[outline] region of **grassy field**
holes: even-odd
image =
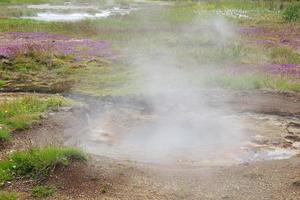
[[[127,15],[120,15],[97,19],[68,22],[49,22],[19,18],[23,16],[35,16],[40,10],[27,8],[21,4],[40,4],[49,3],[49,0],[0,0],[0,92],[68,93],[96,96],[123,96],[145,94],[149,91],[141,91],[144,81],[148,78],[147,70],[156,70],[161,71],[160,67],[169,67],[180,72],[187,72],[188,81],[198,88],[219,88],[241,90],[267,90],[291,92],[300,92],[300,63],[299,46],[300,28],[299,15],[300,9],[298,1],[236,0],[176,1],[168,1],[169,5],[157,6],[153,1]],[[22,178],[28,178],[38,182],[48,177],[57,166],[68,166],[73,160],[86,161],[86,156],[80,151],[72,148],[48,147],[41,149],[31,149],[6,155],[0,162],[0,187],[10,181]],[[40,119],[41,115],[47,111],[70,105],[69,101],[60,96],[42,95],[25,95],[24,97],[8,99],[0,102],[0,147],[13,138],[14,132],[28,128]],[[40,185],[31,189],[31,196],[37,199],[50,198],[56,192],[56,188]],[[0,191],[0,200],[18,200],[18,194]],[[108,6],[105,1],[91,0],[90,3],[99,6]],[[63,4],[65,0],[53,0],[51,4]],[[130,5],[131,1],[114,1],[117,3]],[[70,2],[85,3],[85,0],[71,0]]]

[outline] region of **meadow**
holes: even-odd
[[[167,5],[158,8],[148,3],[126,15],[119,15],[96,19],[88,19],[77,21],[43,21],[20,18],[24,16],[35,16],[40,10],[30,9],[22,4],[63,4],[64,0],[1,0],[0,5],[0,92],[25,92],[30,94],[0,101],[0,146],[5,147],[13,138],[14,134],[28,128],[33,124],[39,121],[43,113],[65,106],[72,106],[69,100],[60,95],[69,94],[108,97],[123,97],[147,94],[137,83],[139,77],[148,75],[134,67],[136,61],[143,60],[146,54],[150,57],[147,67],[157,69],[155,60],[167,55],[167,64],[175,64],[176,68],[188,70],[189,81],[201,88],[219,88],[231,90],[244,90],[248,91],[261,90],[296,93],[300,91],[300,42],[300,1],[230,0],[208,1],[167,1]],[[57,166],[68,166],[74,161],[87,161],[86,155],[79,150],[71,148],[48,147],[40,149],[34,148],[0,157],[0,187],[5,187],[7,182],[24,177],[32,179],[38,182],[48,177]],[[46,198],[54,194],[57,188],[39,185],[32,189],[32,196],[37,199]],[[17,200],[18,193],[0,191],[0,200]],[[232,35],[215,34],[216,30],[222,32],[223,23],[232,27]],[[89,4],[100,6],[106,5],[104,1],[90,0]],[[131,5],[135,1],[117,1],[123,5]],[[71,3],[78,4],[86,2],[79,0],[72,0]],[[46,95],[31,94],[40,92]]]

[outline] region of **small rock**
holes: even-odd
[[[286,139],[291,140],[296,142],[300,142],[300,136],[296,135],[289,135],[285,136]]]
[[[293,185],[297,187],[300,187],[300,180],[297,180],[293,182]]]

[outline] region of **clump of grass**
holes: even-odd
[[[7,141],[11,138],[10,131],[6,129],[1,127],[0,130],[0,142],[3,141],[1,142],[6,141]]]
[[[218,86],[225,88],[234,89],[246,89],[250,90],[255,89],[270,89],[280,91],[287,91],[300,92],[300,83],[294,78],[286,76],[266,75],[260,74],[262,75],[256,74],[241,74],[237,76],[235,75],[227,75],[211,77],[210,77],[208,81],[207,79],[205,84],[209,85]]]
[[[2,80],[0,80],[0,88],[4,86],[6,83],[6,81]]]
[[[49,173],[54,170],[58,166],[68,166],[73,160],[84,161],[87,159],[84,153],[78,149],[70,148],[50,147],[38,149],[32,149],[28,151],[18,152],[14,153],[10,156],[8,160],[0,162],[0,185],[5,183],[5,182],[14,178],[18,176],[24,176],[40,180],[48,177]]]
[[[290,4],[285,10],[283,13],[283,16],[284,20],[289,22],[296,21],[300,19],[300,2],[297,2]]]
[[[0,200],[17,200],[17,194],[13,192],[1,192],[0,190]]]
[[[38,186],[34,188],[33,188],[32,192],[32,196],[35,198],[46,198],[51,196],[56,192],[56,188],[49,186]]]
[[[49,109],[56,109],[61,106],[69,105],[69,102],[61,96],[54,96],[47,98],[40,98],[35,95],[30,95],[18,98],[0,103],[0,123],[1,127],[0,132],[0,141],[7,141],[10,137],[10,133],[15,130],[20,130],[28,128],[32,123],[37,121],[43,112]]]
[[[284,47],[276,47],[278,48],[273,48],[270,54],[270,57],[274,63],[283,64],[287,63],[292,64],[300,64],[300,58],[299,53],[295,52],[292,48]]]

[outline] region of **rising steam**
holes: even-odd
[[[134,38],[127,43],[123,54],[127,62],[135,71],[138,78],[133,82],[138,89],[138,97],[142,99],[149,109],[139,110],[124,108],[116,104],[100,114],[90,113],[88,117],[88,133],[83,136],[81,141],[87,150],[92,153],[120,158],[150,162],[194,162],[201,164],[209,162],[220,163],[227,159],[235,159],[231,152],[237,151],[243,138],[241,123],[236,119],[230,117],[230,110],[227,105],[216,108],[211,106],[212,98],[206,93],[210,89],[198,84],[202,78],[214,72],[214,68],[221,67],[222,63],[213,56],[214,51],[230,47],[226,46],[235,38],[234,27],[223,18],[213,16],[197,17],[186,25],[175,25],[165,21],[159,20],[155,14],[144,13],[137,26],[149,32]],[[132,101],[133,106],[136,103]]]

